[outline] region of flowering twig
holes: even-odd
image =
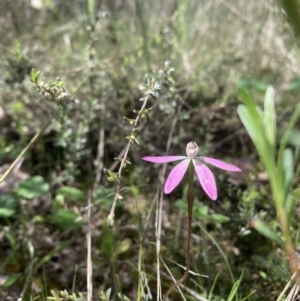
[[[115,208],[118,200],[123,198],[120,193],[121,187],[121,177],[123,168],[129,163],[128,159],[128,155],[131,144],[134,142],[139,145],[137,138],[139,131],[139,126],[143,118],[148,118],[148,113],[152,108],[146,109],[147,104],[150,97],[157,97],[159,89],[160,89],[160,85],[152,80],[148,80],[147,85],[140,85],[140,89],[145,90],[144,97],[140,99],[144,103],[139,111],[133,111],[138,114],[135,119],[131,119],[124,117],[125,123],[133,124],[133,128],[131,134],[127,137],[128,142],[123,155],[122,158],[115,158],[120,161],[119,169],[117,173],[114,173],[108,170],[104,169],[108,176],[108,180],[116,180],[117,182],[116,190],[114,198],[110,212],[107,219],[107,223],[111,228],[114,224],[114,216]]]
[[[32,69],[31,74],[31,78],[30,80],[34,85],[38,92],[44,96],[44,98],[50,101],[56,102],[62,106],[65,102],[73,102],[74,98],[66,92],[66,90],[64,87],[64,82],[57,78],[55,82],[49,83],[45,83],[39,80],[40,73],[42,72],[38,72],[34,69]],[[36,133],[29,143],[26,146],[10,166],[6,172],[2,175],[0,179],[1,184],[11,172],[25,154],[47,128],[53,119],[56,113],[56,110],[48,120],[47,120],[38,133]]]

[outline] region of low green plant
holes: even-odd
[[[264,100],[264,111],[260,108],[249,93],[245,90],[240,90],[240,96],[243,103],[238,108],[238,113],[243,123],[255,146],[261,161],[265,168],[270,182],[272,193],[270,200],[274,202],[278,220],[281,227],[282,235],[283,239],[269,226],[260,219],[253,219],[252,226],[261,233],[281,246],[284,246],[289,260],[291,271],[294,272],[298,269],[298,259],[295,250],[291,229],[291,218],[295,210],[295,198],[292,192],[295,154],[288,145],[289,139],[293,129],[300,115],[300,104],[297,105],[285,129],[282,137],[277,145],[278,134],[277,130],[275,104],[275,93],[273,87],[269,87],[266,92]]]

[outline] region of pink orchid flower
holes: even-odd
[[[143,160],[158,164],[165,163],[182,160],[182,162],[178,163],[171,171],[167,179],[164,188],[165,195],[171,193],[179,184],[183,178],[186,172],[191,161],[192,161],[198,178],[201,185],[203,189],[209,197],[213,200],[217,200],[217,191],[215,179],[211,170],[202,162],[208,163],[218,168],[229,171],[238,172],[242,171],[237,167],[217,159],[206,157],[196,157],[198,153],[198,147],[195,142],[191,142],[187,144],[186,151],[187,156],[147,156],[142,158]]]

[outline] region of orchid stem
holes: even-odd
[[[166,300],[166,298],[170,295],[172,291],[184,282],[187,277],[189,273],[191,261],[191,240],[192,218],[193,209],[194,195],[194,189],[193,185],[194,173],[194,166],[192,162],[192,160],[189,165],[189,169],[188,188],[188,197],[187,195],[188,203],[188,218],[187,216],[188,222],[187,234],[186,255],[186,267],[185,272],[181,278],[170,287],[168,291],[164,295],[162,300]]]

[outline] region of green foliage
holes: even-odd
[[[195,203],[193,209],[193,214],[194,218],[199,220],[202,221],[208,221],[216,223],[222,223],[230,221],[230,217],[221,214],[215,213],[209,213],[209,207],[205,205],[201,205],[200,203],[196,202]],[[185,212],[187,212],[187,204],[185,200],[177,200],[175,204],[175,206],[184,211]]]
[[[75,301],[84,301],[87,299],[82,295],[84,294],[80,293],[77,295],[74,293],[70,294],[66,291],[68,290],[60,291],[60,295],[58,295],[53,289],[51,292],[52,296],[51,297],[47,297],[47,300],[60,301],[66,300]]]
[[[242,281],[243,277],[243,271],[240,277],[234,284],[231,290],[227,300],[229,301],[234,300],[234,299],[237,295],[237,292],[240,285]]]
[[[9,217],[15,214],[18,204],[18,200],[15,196],[7,194],[0,193],[0,217],[5,218],[5,217]]]
[[[21,182],[15,191],[17,196],[22,197],[28,199],[33,199],[41,196],[48,192],[50,187],[48,183],[46,183],[42,176],[33,176]]]
[[[255,80],[254,79],[242,77],[243,78],[240,78],[238,82],[238,86],[246,90],[253,90],[264,94],[266,91],[268,87],[268,84],[264,82]]]
[[[298,259],[294,251],[294,245],[291,233],[291,214],[294,210],[295,203],[290,195],[292,182],[294,171],[294,156],[292,150],[286,147],[290,134],[294,126],[300,115],[300,105],[298,104],[290,119],[287,127],[279,145],[278,158],[274,157],[277,151],[275,142],[276,132],[276,117],[274,99],[274,90],[270,86],[266,92],[264,103],[264,112],[257,106],[251,96],[245,91],[241,91],[241,98],[245,105],[239,105],[238,110],[239,115],[251,138],[257,150],[261,160],[265,167],[268,174],[278,219],[282,229],[282,234],[284,238],[285,249],[290,259],[290,266],[293,272],[297,265]],[[282,246],[283,240],[273,231],[269,225],[259,220],[254,220],[251,225],[265,236]]]
[[[272,177],[272,174],[270,175],[275,169],[275,160],[274,145],[272,146],[269,142],[274,140],[271,126],[274,123],[270,123],[270,119],[275,119],[275,116],[271,116],[268,114],[272,114],[272,111],[270,110],[263,112],[256,105],[253,99],[249,93],[245,89],[240,91],[241,98],[245,105],[239,105],[238,110],[239,115],[242,121],[255,145],[260,156],[262,161],[265,165],[270,176]],[[270,97],[266,98],[265,103],[269,102]],[[273,172],[273,177],[276,175]]]
[[[100,300],[109,301],[110,299],[111,292],[111,288],[110,288],[105,292],[101,291],[100,294]]]
[[[9,287],[15,283],[15,282],[19,280],[20,276],[19,274],[14,274],[16,275],[11,275],[5,282],[2,286],[4,289]]]
[[[73,228],[77,228],[82,227],[83,223],[82,217],[71,210],[60,209],[53,215],[52,219],[55,224],[59,227],[65,230],[71,227]]]
[[[56,193],[57,193],[57,197],[63,197],[71,201],[77,201],[84,200],[86,197],[86,195],[80,190],[74,187],[64,186],[58,189]]]
[[[284,246],[284,243],[281,237],[275,231],[275,230],[270,227],[271,226],[258,219],[254,219],[251,224],[255,229],[263,235],[277,244],[282,247]]]

